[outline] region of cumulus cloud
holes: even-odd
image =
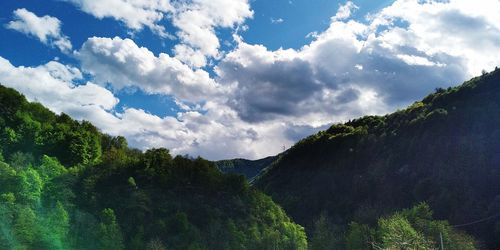
[[[496,0],[466,1],[450,0],[452,1],[430,1],[426,2],[412,1],[397,1],[377,14],[371,17],[371,30],[380,27],[390,27],[377,35],[383,46],[391,50],[409,48],[428,57],[435,57],[443,54],[463,59],[466,64],[465,70],[470,75],[478,75],[483,69],[490,70],[499,64],[500,34],[500,2]],[[404,23],[403,27],[398,27],[397,23]]]
[[[76,68],[64,65],[54,61],[48,63],[37,67],[15,67],[6,59],[0,57],[0,83],[16,89],[26,95],[29,100],[40,102],[48,106],[55,112],[67,112],[69,107],[73,105],[95,107],[105,110],[111,110],[118,102],[111,92],[99,86],[89,82],[83,85],[74,85],[72,80],[78,80],[82,78],[81,72]]]
[[[201,67],[206,65],[206,60],[200,60],[200,55],[217,58],[220,57],[219,47],[220,43],[215,31],[216,28],[232,28],[243,23],[248,18],[252,17],[253,13],[247,0],[195,0],[191,1],[179,1],[176,5],[172,20],[172,24],[179,29],[177,35],[183,44],[178,46],[188,46],[198,53],[185,54],[183,49],[178,48],[174,49],[179,58],[190,65],[197,67]]]
[[[57,48],[66,53],[71,51],[72,45],[68,37],[61,32],[61,24],[60,20],[54,17],[46,15],[41,17],[23,8],[14,11],[13,16],[14,20],[6,24],[5,27],[36,38],[41,42],[47,45]]]
[[[141,89],[147,93],[154,94],[172,95],[181,100],[193,102],[197,102],[208,99],[216,95],[221,91],[217,83],[211,78],[207,72],[201,69],[192,69],[177,59],[163,53],[156,56],[146,48],[137,46],[134,41],[117,37],[113,38],[106,38],[92,37],[87,40],[76,54],[77,58],[81,61],[82,69],[86,72],[91,73],[94,77],[95,82],[104,86],[109,83],[116,90],[128,87],[136,87]]]
[[[342,5],[339,5],[339,8],[335,16],[331,17],[332,21],[343,20],[349,18],[354,11],[360,8],[351,1],[347,1],[346,4]]]
[[[146,27],[163,37],[175,38],[166,31],[162,21],[169,20],[177,30],[176,34],[180,41],[173,51],[178,59],[193,67],[204,67],[207,63],[207,57],[212,58],[220,57],[219,47],[220,43],[215,30],[219,28],[234,28],[253,16],[248,0],[182,0],[178,1],[162,0],[156,0],[152,1],[144,0],[67,0],[80,7],[84,11],[98,18],[110,17],[122,22],[129,28],[135,31],[139,31]]]
[[[366,22],[355,21],[348,18],[356,7],[351,1],[340,7],[327,30],[315,34],[312,42],[297,50],[292,49],[271,51],[261,45],[251,45],[238,38],[239,45],[223,59],[216,69],[219,83],[233,88],[232,96],[226,104],[234,109],[243,120],[252,123],[272,120],[292,122],[299,125],[312,125],[316,127],[332,122],[367,114],[380,114],[402,107],[422,97],[437,87],[447,87],[479,74],[482,69],[490,70],[500,63],[500,51],[498,19],[499,2],[486,0],[481,4],[469,4],[462,1],[417,1],[401,0],[375,14],[369,16]]]
[[[55,62],[35,67],[15,67],[6,60],[0,60],[0,82],[20,90],[32,100],[38,100],[55,111],[63,111],[78,119],[90,120],[106,133],[126,136],[131,145],[143,149],[151,147],[166,147],[179,154],[201,155],[210,159],[241,157],[253,159],[279,153],[283,146],[288,147],[299,139],[331,124],[367,114],[381,114],[404,106],[422,97],[437,87],[447,87],[500,65],[499,1],[488,0],[472,3],[465,1],[433,1],[399,0],[362,21],[355,21],[349,18],[356,7],[346,4],[341,7],[326,30],[315,33],[311,42],[299,49],[286,49],[270,50],[264,46],[246,43],[243,38],[235,36],[236,48],[224,55],[214,69],[215,77],[196,67],[207,63],[207,57],[220,57],[218,38],[213,35],[217,27],[231,27],[240,24],[252,14],[241,1],[193,1],[188,2],[178,1],[173,8],[171,20],[178,20],[180,44],[174,48],[175,58],[165,54],[155,55],[146,48],[139,47],[131,39],[90,37],[76,54],[81,63],[81,71],[92,74],[94,83],[77,84],[82,74],[79,69]],[[115,110],[118,100],[105,86],[117,89],[132,87],[141,89],[148,93],[157,93],[171,96],[185,110],[174,117],[160,117],[140,109],[128,108],[119,111]],[[215,4],[227,4],[241,10],[222,15],[224,8],[217,8]],[[213,14],[201,9],[204,4],[212,4]],[[183,101],[196,103],[198,108],[190,109]],[[189,25],[189,18],[198,18]]]
[[[137,108],[126,108],[122,111],[114,110],[119,101],[112,93],[101,86],[88,82],[84,84],[74,84],[82,80],[82,75],[79,69],[52,61],[46,64],[34,67],[14,66],[7,60],[0,56],[0,83],[6,86],[14,88],[21,92],[31,101],[38,101],[56,113],[64,112],[76,119],[90,121],[104,132],[113,135],[124,135],[129,141],[131,146],[143,149],[154,147],[167,147],[175,154],[201,155],[212,160],[234,157],[242,157],[255,158],[279,152],[282,145],[289,145],[293,142],[279,133],[289,126],[283,123],[269,123],[255,126],[242,122],[234,111],[226,106],[210,101],[204,104],[202,109],[206,112],[192,111],[181,112],[175,117],[160,117]]]
[[[174,10],[169,0],[102,0],[98,1],[92,0],[66,0],[78,6],[83,11],[99,19],[108,18],[112,18],[121,22],[131,29],[137,31],[139,31],[146,27],[163,37],[172,37],[159,22],[164,19],[166,15]]]

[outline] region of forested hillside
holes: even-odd
[[[200,158],[172,157],[167,149],[153,149],[143,152],[129,148],[124,137],[113,137],[100,133],[91,123],[75,121],[65,114],[56,115],[37,103],[30,103],[16,91],[0,86],[0,249],[220,249],[307,249],[307,244],[304,229],[290,220],[281,208],[268,197],[250,186],[242,176],[222,174],[213,163]]]
[[[215,164],[222,172],[227,173],[240,174],[245,176],[249,180],[251,180],[259,174],[264,168],[268,166],[278,158],[278,156],[271,156],[262,159],[256,160],[238,159],[224,160],[216,161]]]
[[[301,141],[284,154],[256,161],[230,160],[213,163],[200,158],[172,156],[167,149],[151,149],[144,152],[128,147],[125,137],[104,135],[90,123],[76,121],[64,114],[56,115],[37,103],[31,103],[14,90],[0,86],[0,249],[410,249],[437,249],[442,243],[445,249],[498,249],[500,198],[500,70],[471,80],[458,88],[442,89],[404,110],[382,117],[370,116],[337,125]],[[250,179],[264,168],[252,187],[242,175],[221,173],[221,171],[245,174]],[[256,188],[260,188],[272,196],[272,200]],[[301,224],[309,234],[309,241]]]
[[[368,231],[377,234],[375,228],[394,228],[389,220],[382,220],[397,210],[410,207],[425,201],[434,212],[435,218],[448,220],[452,225],[465,224],[454,228],[471,233],[478,239],[477,247],[489,249],[500,249],[500,69],[493,72],[474,78],[458,87],[438,90],[407,108],[385,116],[369,116],[332,126],[328,129],[304,139],[287,151],[256,180],[256,185],[274,198],[295,221],[304,226],[312,238],[321,238],[325,231],[334,232],[332,236],[345,235],[347,239],[331,243],[341,248],[360,249],[378,249],[373,240],[366,240],[354,248],[349,237],[357,232],[366,237]],[[449,244],[458,240],[445,239],[444,249],[463,249],[465,245],[457,248]],[[400,220],[404,216],[400,214],[395,217],[400,225],[410,225],[414,219]],[[439,236],[435,230],[431,248],[438,248]],[[407,249],[395,246],[390,249]]]

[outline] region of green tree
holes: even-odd
[[[42,179],[36,170],[30,167],[30,168],[20,172],[19,176],[20,178],[20,184],[19,182],[20,188],[19,195],[22,200],[28,204],[35,205],[39,205],[40,200],[42,193],[42,189],[44,184]]]
[[[29,248],[36,241],[40,239],[39,225],[37,221],[35,212],[29,207],[25,206],[21,206],[16,208],[18,209],[17,213],[17,217],[15,220],[13,228],[15,238],[19,244]]]
[[[425,238],[424,235],[413,228],[409,221],[399,213],[388,218],[381,218],[378,223],[379,229],[378,233],[379,233],[383,249],[423,249],[421,250],[429,249],[433,249],[432,245],[433,242]]]
[[[99,249],[108,250],[117,250],[124,249],[123,238],[122,233],[118,224],[116,218],[114,211],[109,208],[105,208],[101,213],[101,222],[98,227]]]
[[[352,221],[349,225],[349,229],[346,235],[346,248],[349,250],[371,250],[372,246],[371,244],[374,240],[374,234],[373,230],[369,228],[369,226],[353,222]]]
[[[332,228],[328,222],[326,215],[321,214],[319,218],[315,221],[313,235],[310,244],[310,249],[315,250],[324,250],[335,249],[338,247],[337,242],[337,237],[334,233]]]

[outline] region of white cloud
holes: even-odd
[[[91,73],[95,78],[96,83],[103,85],[110,84],[117,90],[128,87],[137,87],[148,93],[172,95],[179,99],[184,101],[197,102],[213,97],[218,94],[221,90],[216,82],[211,78],[207,72],[201,69],[192,69],[177,59],[170,57],[168,54],[160,53],[157,57],[145,47],[138,47],[131,39],[122,39],[118,37],[112,38],[102,38],[94,37],[88,39],[76,54],[77,58],[81,60],[82,69],[86,72]]]
[[[66,112],[68,108],[72,105],[97,107],[104,110],[111,110],[118,102],[111,92],[101,87],[90,82],[86,84],[77,86],[72,83],[73,80],[79,80],[82,76],[79,70],[76,68],[64,65],[54,61],[48,63],[37,67],[15,67],[6,59],[0,57],[0,83],[16,89],[26,95],[29,100],[35,100],[49,106],[54,112]]]
[[[200,53],[190,53],[194,57],[190,57],[180,49],[175,50],[177,56],[182,60],[190,65],[201,67],[206,65],[199,58],[200,55],[216,58],[220,57],[219,47],[220,43],[215,31],[216,28],[234,28],[253,16],[253,12],[250,8],[248,0],[195,0],[191,1],[179,1],[175,6],[175,10],[172,20],[173,25],[179,29],[177,35],[184,46],[188,46]]]
[[[382,33],[378,34],[378,38],[388,49],[397,50],[407,47],[421,53],[426,57],[432,57],[442,55],[447,55],[463,59],[466,64],[466,70],[469,76],[480,74],[482,69],[491,70],[500,63],[500,1],[495,0],[467,1],[452,0],[448,1],[397,1],[371,18],[371,29],[388,26]],[[403,23],[404,27],[398,28],[396,23]]]
[[[114,110],[119,100],[109,91],[102,87],[90,82],[80,85],[73,84],[81,79],[81,73],[78,69],[52,61],[46,64],[35,67],[15,67],[7,60],[0,56],[0,83],[8,87],[14,88],[22,93],[31,101],[38,101],[55,112],[64,112],[77,119],[90,121],[104,132],[113,135],[123,135],[128,139],[131,146],[143,149],[154,147],[167,147],[175,154],[201,155],[210,159],[221,159],[233,157],[246,157],[255,158],[266,155],[277,153],[283,144],[289,145],[293,142],[285,138],[279,133],[289,126],[282,123],[270,123],[255,127],[239,120],[236,113],[226,106],[222,106],[214,102],[207,102],[202,109],[206,111],[203,114],[197,111],[190,111],[179,113],[177,117],[160,117],[135,108],[126,108],[121,112]]]
[[[165,29],[162,21],[170,21],[177,30],[176,34],[181,42],[174,49],[175,56],[182,61],[193,67],[204,67],[207,63],[207,58],[220,58],[220,43],[216,33],[216,28],[234,28],[253,16],[248,0],[182,0],[178,1],[162,0],[102,0],[98,1],[92,0],[66,0],[78,6],[81,10],[101,19],[107,17],[113,18],[120,21],[134,31],[139,31],[146,27],[163,37],[174,38]]]
[[[284,22],[284,19],[280,18],[270,18],[271,23],[274,24],[279,24]]]
[[[24,34],[35,37],[43,43],[50,46],[59,48],[61,51],[66,53],[71,51],[72,45],[68,37],[61,33],[61,23],[59,19],[47,15],[40,17],[33,13],[23,8],[14,11],[13,14],[14,20],[9,22],[5,26],[10,29],[15,30]]]
[[[447,87],[479,74],[481,69],[491,70],[500,63],[500,33],[498,29],[498,2],[485,0],[482,4],[474,4],[475,9],[461,1],[437,2],[406,1],[399,1],[375,14],[365,23],[347,19],[351,10],[357,8],[349,2],[340,8],[327,30],[314,35],[314,41],[298,50],[282,50],[270,51],[263,46],[247,44],[240,39],[238,47],[227,55],[217,67],[218,81],[225,86],[231,86],[233,93],[227,104],[238,112],[243,120],[257,124],[263,121],[287,121],[295,124],[317,126],[366,114],[382,113],[402,107],[422,97],[437,87]],[[480,48],[476,43],[485,44]],[[461,30],[472,32],[457,32]]]
[[[347,1],[346,4],[342,5],[339,5],[339,8],[335,16],[331,17],[332,21],[343,20],[349,18],[354,11],[360,8],[351,1]]]
[[[139,31],[146,27],[163,37],[172,37],[159,22],[163,20],[168,13],[174,10],[169,0],[101,0],[97,1],[93,0],[66,0],[78,6],[83,11],[90,14],[99,19],[110,18],[120,21],[132,30]]]
[[[238,26],[251,15],[240,1],[234,1],[232,11],[228,11],[216,4],[228,4],[223,1],[200,1],[175,4],[171,20],[178,20],[180,43],[174,48],[175,58],[165,54],[155,55],[146,48],[139,47],[132,40],[117,38],[89,38],[76,54],[82,65],[82,71],[93,74],[96,84],[77,85],[73,82],[81,77],[81,70],[54,62],[36,67],[15,67],[5,60],[0,60],[0,82],[19,89],[31,99],[37,99],[54,110],[66,112],[79,119],[90,120],[106,133],[126,135],[132,145],[142,149],[150,147],[168,147],[175,153],[201,155],[210,159],[237,157],[256,158],[278,153],[284,144],[287,148],[299,139],[333,123],[368,114],[381,114],[406,105],[422,97],[437,87],[445,87],[459,83],[484,69],[489,70],[500,64],[499,12],[498,1],[485,0],[473,3],[465,1],[433,1],[401,0],[372,15],[365,21],[356,21],[348,19],[355,7],[341,7],[327,30],[314,34],[312,42],[297,50],[289,49],[269,50],[264,46],[245,43],[242,37],[235,36],[237,47],[225,55],[215,68],[216,78],[212,79],[206,71],[196,68],[207,63],[207,57],[221,57],[215,28]],[[173,117],[160,117],[139,109],[127,108],[119,112],[115,110],[118,100],[105,87],[108,83],[115,89],[135,87],[150,93],[170,94],[184,111]],[[185,101],[194,103],[195,109],[185,105]],[[205,4],[214,6],[203,9]],[[51,84],[40,86],[40,82]]]
[[[435,66],[442,67],[446,65],[438,62],[437,63],[429,60],[429,59],[424,57],[412,55],[399,54],[395,56],[400,59],[406,63],[410,65],[432,66]]]

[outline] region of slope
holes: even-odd
[[[327,130],[303,139],[286,152],[256,179],[255,184],[282,206],[288,214],[311,234],[314,222],[323,216],[327,217],[329,222],[342,231],[352,221],[374,225],[377,218],[403,208],[407,208],[422,201],[427,202],[434,211],[437,218],[449,220],[451,224],[460,224],[487,218],[488,220],[460,227],[482,240],[484,246],[490,249],[500,249],[500,224],[498,215],[500,211],[500,69],[473,79],[456,88],[440,89],[407,108],[385,116],[369,116],[332,126]]]
[[[272,156],[257,160],[238,159],[222,160],[214,162],[215,164],[222,172],[227,173],[240,174],[245,176],[248,180],[252,180],[256,176],[266,167],[276,160],[278,156]]]
[[[212,249],[307,249],[304,229],[291,221],[284,211],[267,196],[249,185],[242,176],[222,174],[213,163],[200,158],[172,157],[167,149],[153,149],[143,152],[128,147],[126,139],[103,134],[89,122],[78,122],[63,114],[57,115],[37,103],[29,103],[18,91],[0,86],[0,249]]]

